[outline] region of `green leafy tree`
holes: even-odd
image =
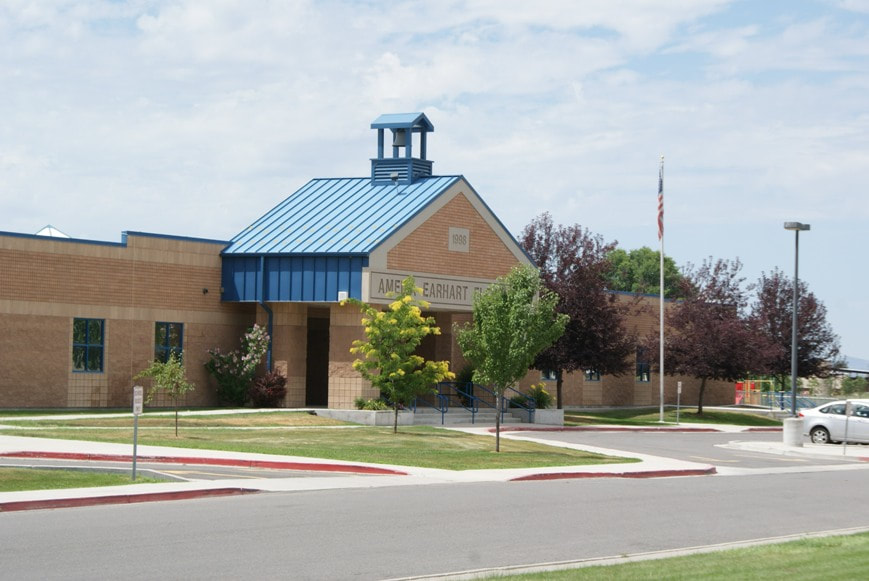
[[[153,361],[149,367],[136,375],[133,379],[152,378],[152,383],[145,401],[150,403],[158,392],[163,392],[172,400],[175,413],[175,435],[178,436],[178,408],[179,400],[183,398],[185,394],[195,389],[195,385],[187,381],[185,368],[176,353],[170,352],[167,362]]]
[[[860,376],[855,376],[853,377],[847,377],[842,379],[841,386],[842,393],[845,395],[859,395],[869,391],[869,381],[867,378]]]
[[[217,380],[217,391],[219,399],[226,404],[240,406],[245,404],[249,396],[249,391],[257,367],[268,350],[270,339],[264,327],[255,324],[241,339],[241,349],[227,353],[223,353],[217,348],[208,351],[210,359],[205,365],[206,369]]]
[[[380,390],[381,395],[391,403],[394,411],[394,433],[398,432],[398,410],[420,395],[433,392],[438,382],[455,378],[447,361],[428,361],[415,353],[425,336],[441,334],[433,317],[422,316],[422,310],[430,305],[415,296],[422,293],[422,289],[416,287],[413,277],[406,277],[402,283],[402,289],[385,311],[352,298],[342,302],[356,305],[362,312],[363,316],[361,320],[367,340],[355,340],[350,352],[363,356],[353,362],[353,366],[363,377]]]
[[[610,266],[606,275],[608,286],[611,290],[615,290],[635,293],[659,295],[660,291],[660,252],[652,250],[648,246],[633,250],[613,249],[607,256]],[[672,258],[665,255],[664,260],[664,284],[665,298],[684,298],[684,293],[681,285],[683,277]]]
[[[527,374],[537,355],[556,341],[563,333],[569,317],[557,312],[558,296],[546,288],[537,271],[529,266],[517,266],[485,291],[475,296],[472,321],[457,329],[457,340],[465,357],[474,367],[474,381],[490,385],[496,396],[496,451],[500,451],[500,412],[504,407],[503,397],[506,389],[512,387]]]

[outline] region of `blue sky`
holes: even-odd
[[[869,310],[867,262],[869,203],[869,0],[761,1],[735,0],[661,0],[364,2],[150,1],[85,2],[2,0],[0,8],[0,230],[33,233],[49,223],[75,237],[117,241],[123,229],[228,239],[313,177],[365,176],[376,149],[370,122],[381,113],[424,111],[436,127],[428,145],[436,174],[464,174],[515,235],[538,213],[549,210],[560,223],[578,223],[627,249],[657,245],[655,220],[658,159],[665,154],[666,252],[682,265],[710,258],[741,258],[749,282],[777,267],[793,275],[793,234],[782,229],[786,220],[812,224],[800,240],[800,276],[825,304],[846,355],[869,360]]]

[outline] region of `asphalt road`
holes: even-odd
[[[0,514],[0,560],[4,579],[91,579],[97,577],[127,579],[383,579],[482,568],[614,556],[869,525],[869,511],[854,509],[865,506],[869,469],[743,476],[734,478],[711,476],[643,480],[611,479],[437,485],[270,494],[156,503],[20,512]]]
[[[726,444],[736,441],[782,441],[781,432],[742,432],[738,433],[702,432],[669,433],[661,432],[606,432],[584,431],[562,431],[558,432],[533,432],[534,439],[558,441],[622,450],[694,462],[708,463],[718,467],[743,468],[762,470],[772,468],[853,464],[853,460],[832,457],[816,458],[805,456],[786,456],[728,448]],[[869,446],[865,447],[869,457]]]

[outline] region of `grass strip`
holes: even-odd
[[[161,480],[138,476],[134,483],[130,475],[55,468],[26,468],[0,467],[0,492],[73,488],[100,487],[130,484],[165,482]]]
[[[425,426],[403,427],[394,435],[391,428],[361,427],[347,430],[326,428],[318,429],[293,430],[280,427],[253,430],[207,427],[186,427],[181,429],[177,438],[162,427],[144,427],[139,424],[138,445],[147,445],[257,453],[456,470],[516,468],[604,464],[634,462],[638,460],[602,455],[530,442],[501,438],[501,453],[494,452],[494,438]],[[132,426],[108,429],[101,420],[90,420],[95,429],[52,427],[22,430],[3,429],[0,433],[25,436],[122,443],[132,443]]]
[[[493,576],[488,579],[524,581],[623,581],[665,579],[701,579],[707,581],[755,580],[770,581],[799,579],[803,581],[837,579],[865,579],[869,568],[869,533],[807,539],[724,551],[606,566],[592,566],[567,570],[508,576]]]
[[[310,414],[306,412],[263,412],[261,413],[250,413],[206,415],[181,415],[178,422],[179,428],[203,426],[212,427],[297,427],[350,425],[346,422]],[[17,419],[3,420],[3,424],[11,426],[30,427],[128,427],[132,425],[132,413],[127,417],[103,418],[46,419],[42,420],[32,419]],[[139,427],[175,427],[174,414],[162,415],[150,415],[146,413],[139,416],[138,423]]]
[[[658,409],[641,408],[639,409],[619,409],[596,412],[586,411],[579,412],[565,411],[565,425],[573,426],[592,425],[660,426],[660,413]],[[700,416],[695,409],[689,410],[681,409],[679,416],[680,424],[704,423],[709,424],[721,424],[760,427],[778,427],[782,425],[781,421],[757,414],[737,412],[713,411],[706,411]],[[676,410],[667,408],[664,415],[665,422],[675,424],[676,420]]]

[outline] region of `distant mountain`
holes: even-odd
[[[845,355],[844,357],[847,363],[847,367],[850,369],[869,370],[869,360],[852,357]]]

